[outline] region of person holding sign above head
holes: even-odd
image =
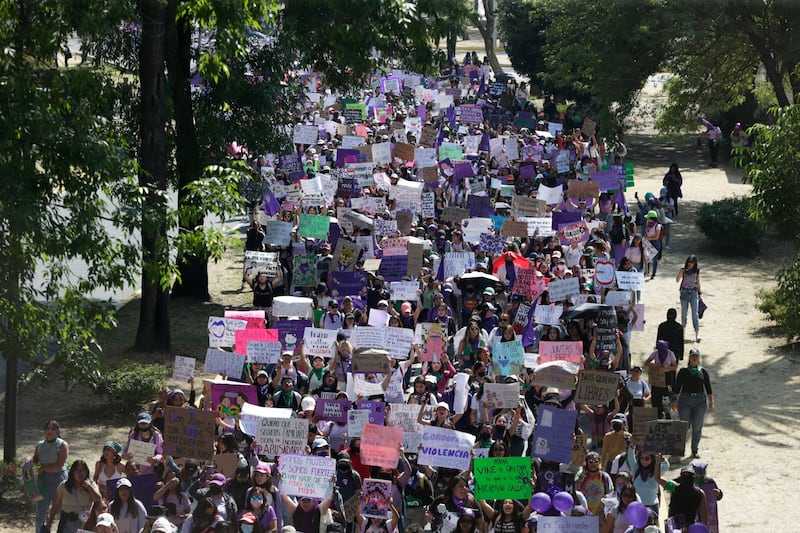
[[[146,458],[146,464],[139,466],[139,474],[146,474],[154,472],[155,466],[159,464],[161,460],[163,451],[163,436],[152,424],[152,419],[150,413],[143,412],[138,415],[136,423],[129,434],[127,444],[122,454],[122,458],[130,462],[134,457],[129,451],[130,446],[132,441],[137,441],[154,444],[155,448],[152,456]]]
[[[714,400],[708,372],[699,364],[700,356],[699,350],[693,348],[689,353],[688,365],[680,370],[677,377],[672,399],[673,406],[677,406],[680,419],[689,422],[692,430],[691,448],[693,457],[699,458],[699,443],[701,439],[704,420],[706,412],[714,412]]]
[[[292,518],[292,522],[295,528],[299,532],[309,532],[314,533],[320,531],[320,524],[324,522],[329,524],[333,521],[330,511],[331,503],[331,499],[327,498],[321,501],[315,501],[314,499],[303,497],[296,501],[293,500],[284,494],[282,494],[281,499],[289,514]]]
[[[453,423],[458,420],[455,418],[451,419],[449,406],[446,402],[441,401],[436,404],[432,418],[428,419],[424,418],[424,414],[428,405],[426,396],[421,404],[417,419],[417,422],[422,425],[427,425],[450,429],[454,429]],[[460,414],[455,416],[460,418]]]
[[[255,278],[249,276],[245,276],[246,283],[250,285],[253,291],[253,308],[258,309],[266,309],[269,317],[272,308],[274,295],[274,289],[283,282],[281,269],[278,269],[278,275],[270,281],[267,271],[259,271]]]
[[[651,369],[651,372],[663,372],[665,376],[665,382],[666,386],[656,386],[652,385],[651,405],[659,410],[659,418],[663,418],[670,413],[665,412],[663,399],[668,396],[674,381],[675,372],[677,368],[677,359],[674,353],[669,348],[669,343],[665,340],[658,340],[656,346],[656,350],[652,352],[645,362],[646,366]]]

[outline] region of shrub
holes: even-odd
[[[138,413],[141,409],[142,405],[156,398],[159,391],[165,384],[167,376],[167,371],[162,365],[152,364],[144,364],[127,361],[103,375],[100,384],[97,389],[98,393],[106,397],[107,404],[111,408],[110,412],[126,416]]]
[[[757,295],[760,302],[756,305],[757,309],[766,314],[770,320],[775,321],[779,329],[790,338],[800,335],[800,253],[794,256],[792,265],[788,268],[779,270],[776,275],[777,285],[774,289],[758,291]]]
[[[709,204],[702,205],[698,212],[697,223],[702,232],[715,244],[729,252],[738,255],[756,255],[760,250],[760,244],[765,232],[763,224],[750,217],[752,199],[747,197],[732,197],[715,201]]]

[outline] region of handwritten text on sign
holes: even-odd
[[[543,363],[560,360],[576,363],[583,363],[583,350],[582,341],[541,341],[539,347],[539,362]]]
[[[392,469],[396,468],[399,460],[399,445],[402,441],[403,429],[367,423],[362,427],[361,448],[361,458],[363,463],[367,465],[376,466]]]
[[[327,457],[287,454],[283,454],[278,459],[278,470],[281,475],[280,482],[280,491],[288,496],[294,496],[323,499],[331,497],[333,492],[333,479],[335,475],[336,463],[335,459]]]
[[[599,371],[593,371],[585,370],[580,373],[576,390],[575,402],[590,405],[603,405],[608,403],[613,400],[619,381],[619,375],[614,373]]]
[[[469,469],[471,458],[470,452],[475,442],[475,436],[458,431],[430,426],[423,426],[422,446],[418,458],[418,463],[456,469],[462,471]]]

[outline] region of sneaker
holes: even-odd
[[[700,458],[700,456],[698,452],[696,451],[692,453],[692,457],[696,459]]]
[[[701,338],[698,333],[698,335],[696,335],[696,343],[700,343],[701,342]]]

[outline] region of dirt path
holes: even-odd
[[[800,356],[783,348],[784,340],[769,330],[763,316],[754,308],[756,290],[772,284],[774,270],[788,262],[789,248],[766,244],[767,255],[753,259],[724,257],[705,250],[705,240],[693,222],[698,205],[721,197],[748,193],[749,187],[741,184],[741,171],[707,168],[707,153],[682,144],[661,143],[651,138],[629,137],[629,160],[636,163],[636,191],[657,193],[670,161],[678,162],[684,177],[684,197],[680,215],[672,229],[671,249],[664,256],[656,279],[648,282],[643,299],[646,305],[646,330],[633,336],[634,360],[642,360],[652,351],[656,329],[669,307],[680,308],[675,275],[689,253],[697,254],[702,272],[704,299],[710,308],[701,323],[702,342],[698,346],[702,355],[702,363],[710,372],[718,411],[708,416],[700,449],[703,460],[710,462],[709,471],[726,493],[719,510],[721,531],[785,531],[785,524],[800,523],[800,507],[791,504],[779,517],[772,500],[793,490],[791,474],[783,465],[796,463],[795,455],[800,443],[792,425],[800,413],[796,400],[800,387],[799,368]],[[35,441],[41,437],[41,427],[48,418],[59,419],[71,449],[71,459],[82,457],[93,466],[105,439],[124,440],[128,427],[107,424],[108,414],[98,400],[79,391],[71,395],[61,392],[57,381],[47,390],[25,390],[20,399],[19,457],[31,455]],[[209,267],[215,306],[241,304],[248,296],[237,294],[239,269],[231,259]],[[31,531],[32,525],[19,521],[0,524],[0,532]],[[183,354],[204,351],[200,344],[193,350],[176,350]],[[197,309],[198,316],[209,316],[206,309]],[[135,320],[135,313],[127,311],[128,319]],[[681,465],[673,465],[672,475]]]

